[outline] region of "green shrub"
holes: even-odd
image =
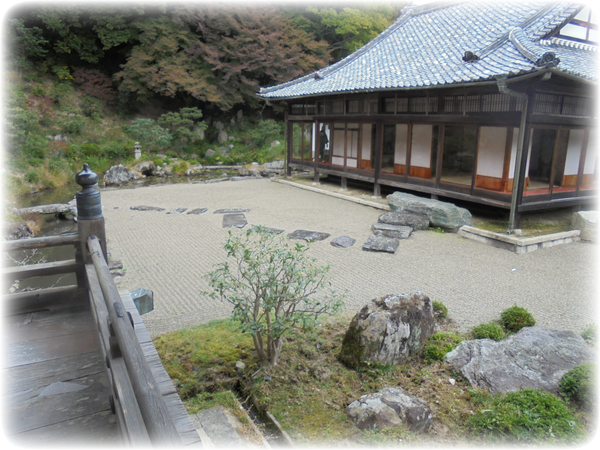
[[[462,340],[459,335],[452,333],[437,333],[429,337],[423,349],[424,355],[427,361],[443,361],[446,354],[454,349]]]
[[[448,310],[446,306],[440,301],[435,300],[432,302],[434,317],[437,321],[441,321],[446,319],[448,315]]]
[[[506,331],[513,333],[519,331],[521,328],[529,326],[534,326],[536,322],[532,314],[522,307],[520,307],[515,304],[515,305],[504,310],[501,314],[501,322]]]
[[[584,327],[584,328],[581,334],[582,338],[589,344],[591,345],[595,345],[597,338],[596,324],[589,324]]]
[[[559,392],[568,401],[588,410],[590,410],[594,403],[596,371],[594,363],[588,362],[577,366],[570,370],[561,378]]]
[[[354,445],[354,450],[414,450],[422,448],[418,438],[412,433],[402,428],[387,428],[383,430],[371,430],[365,431],[362,437]]]
[[[483,400],[483,404],[479,410],[468,419],[468,425],[473,433],[482,435],[495,442],[534,442],[571,443],[581,441],[585,438],[585,431],[583,426],[575,417],[565,403],[550,393],[542,390],[525,389],[521,391],[495,395]]]
[[[184,175],[187,173],[188,167],[187,163],[184,161],[182,161],[172,167],[172,173],[177,174]]]
[[[39,182],[40,178],[37,172],[33,171],[29,171],[25,176],[24,178],[27,183],[35,184],[35,183]]]
[[[491,339],[497,341],[504,339],[505,333],[501,326],[498,323],[492,322],[489,323],[481,324],[475,327],[472,332],[474,339]]]

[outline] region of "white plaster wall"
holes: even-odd
[[[502,178],[504,162],[504,156],[508,129],[504,127],[481,127],[479,137],[479,150],[477,170],[478,175],[498,178]]]
[[[584,130],[573,129],[569,131],[569,141],[568,139],[566,158],[565,164],[564,175],[577,175],[579,167],[580,155],[582,147],[584,135]]]
[[[593,174],[596,167],[598,148],[597,134],[596,130],[590,130],[589,138],[587,148],[583,174]]]
[[[361,159],[364,160],[371,160],[371,154],[372,124],[363,124],[362,130],[363,130],[362,136],[362,140]]]
[[[431,160],[431,150],[433,131],[433,125],[413,125],[412,143],[411,150],[411,166],[430,168]]]
[[[509,179],[515,178],[514,177],[516,158],[517,154],[518,140],[520,129],[518,128],[513,128],[513,136],[511,148],[511,152],[509,170]]]
[[[394,163],[404,165],[406,164],[407,149],[408,137],[408,124],[396,124],[396,133],[395,150]]]

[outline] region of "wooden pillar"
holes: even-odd
[[[78,217],[78,231],[80,242],[81,255],[80,256],[85,264],[91,263],[92,259],[87,248],[87,240],[89,236],[94,235],[98,237],[101,245],[105,261],[108,261],[108,257],[106,244],[105,223],[102,213],[102,209],[100,192],[94,188],[98,182],[98,175],[89,169],[89,165],[86,162],[83,169],[76,177],[76,181],[83,189],[76,194]]]
[[[381,198],[381,190],[379,182],[381,162],[382,143],[383,124],[380,120],[376,123],[375,140],[375,145],[372,151],[372,155],[374,167],[374,178],[373,197],[377,198]]]

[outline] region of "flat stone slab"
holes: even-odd
[[[284,232],[284,230],[283,229],[279,229],[261,226],[261,227],[265,232],[269,233],[280,234]],[[253,225],[252,228],[255,229],[259,226],[257,226]]]
[[[223,214],[223,228],[242,228],[248,223],[246,217],[243,213],[234,213],[230,214]]]
[[[71,206],[68,204],[50,204],[46,205],[42,205],[15,209],[12,211],[15,215],[20,216],[30,213],[39,214],[62,214],[71,213]]]
[[[131,210],[142,211],[163,211],[166,209],[164,208],[148,206],[142,206],[144,205],[140,206],[134,206],[130,207]]]
[[[369,237],[367,241],[363,245],[362,249],[365,251],[380,252],[395,253],[399,245],[399,240],[395,238],[391,238],[383,236],[373,236],[375,235]]]
[[[248,208],[230,208],[228,209],[221,209],[217,210],[212,214],[224,214],[243,213],[248,212],[251,210]]]
[[[356,239],[346,236],[341,236],[334,239],[330,242],[332,246],[339,248],[347,248],[351,247],[356,243]]]
[[[321,241],[326,239],[331,235],[327,233],[303,230],[297,230],[287,235],[290,239],[303,239],[309,242],[314,241]]]
[[[399,226],[407,226],[415,230],[426,230],[429,226],[429,219],[426,215],[403,212],[390,212],[380,215],[378,219],[380,223]]]
[[[372,225],[372,230],[375,236],[382,236],[394,238],[399,239],[407,239],[411,234],[413,230],[411,227],[407,226],[386,224],[387,223],[377,223]]]
[[[169,214],[180,214],[186,211],[188,209],[186,208],[176,208],[178,209],[174,209],[166,213]]]
[[[187,212],[188,216],[190,214],[196,215],[201,214],[207,211],[207,208],[196,208],[192,210]]]
[[[233,426],[230,419],[221,407],[215,407],[190,415],[190,419],[200,434],[209,440],[209,443],[202,441],[207,444],[205,448],[245,448],[244,443]]]

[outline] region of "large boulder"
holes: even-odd
[[[455,370],[468,380],[472,386],[489,390],[492,394],[516,391],[527,388],[544,389],[553,393],[558,393],[561,377],[575,366],[595,359],[595,353],[578,334],[570,331],[551,331],[538,327],[525,327],[515,334],[508,337],[501,341],[494,341],[487,339],[464,341],[446,355],[445,361],[453,365]]]
[[[463,225],[473,226],[472,216],[469,211],[463,208],[458,207],[450,203],[444,202],[437,200],[424,198],[409,194],[399,192],[395,192],[386,197],[391,211],[400,211],[426,215],[429,218],[430,226],[443,228],[455,232]]]
[[[357,400],[349,404],[346,409],[346,414],[359,429],[382,429],[402,425],[414,432],[426,431],[431,425],[434,419],[431,411],[423,401],[407,394],[400,388],[387,387],[376,393],[363,395]]]
[[[598,241],[598,211],[580,211],[573,213],[571,221],[571,229],[577,229],[581,230],[580,238],[587,241],[596,242]]]
[[[343,340],[339,359],[350,368],[355,368],[364,362],[373,362],[381,364],[397,364],[407,359],[410,355],[418,353],[423,347],[428,338],[435,333],[437,326],[434,319],[432,304],[431,300],[423,293],[418,292],[411,294],[394,294],[372,300],[357,313],[351,322]]]
[[[156,170],[156,167],[153,161],[143,161],[133,167],[131,171],[134,175],[134,177],[139,178],[143,176],[153,176]]]
[[[105,185],[116,185],[128,182],[135,177],[132,175],[126,167],[121,164],[114,166],[110,167],[104,174],[103,179]]]

